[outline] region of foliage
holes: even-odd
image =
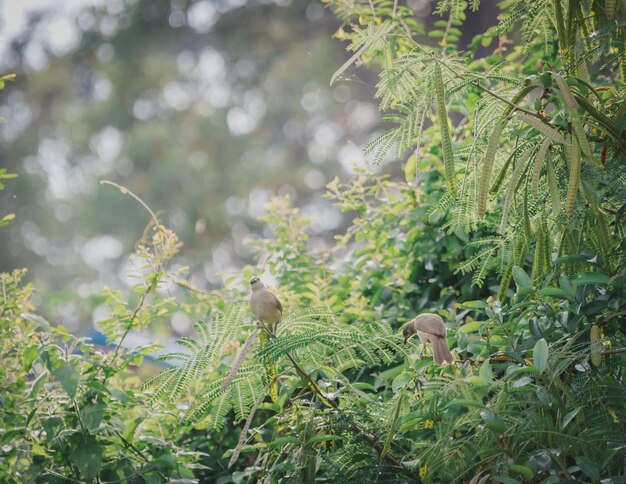
[[[552,269],[551,250],[556,247],[559,255],[594,252],[604,272],[612,274],[625,263],[623,250],[610,251],[610,237],[623,234],[626,205],[623,167],[626,144],[623,134],[624,79],[615,79],[621,75],[614,57],[624,59],[624,42],[620,21],[626,13],[616,3],[590,2],[502,2],[503,13],[497,26],[475,37],[465,53],[458,47],[467,10],[478,8],[478,3],[440,1],[437,11],[445,20],[436,21],[428,36],[439,40],[436,46],[414,38],[421,31],[406,19],[406,11],[391,2],[337,2],[332,2],[343,20],[342,37],[350,39],[352,50],[364,44],[359,62],[379,61],[381,67],[377,93],[386,121],[395,125],[370,143],[368,150],[378,150],[373,161],[378,161],[393,147],[400,158],[408,151],[415,153],[407,162],[407,174],[417,175],[413,164],[418,163],[425,135],[439,137],[439,153],[443,161],[448,193],[441,201],[452,214],[446,227],[449,232],[460,230],[488,236],[476,242],[476,252],[458,270],[475,273],[475,282],[482,285],[487,274],[495,272],[501,276],[500,300],[506,298],[512,265],[533,261],[533,279],[537,281]],[[491,55],[478,56],[478,49],[490,46],[498,36],[498,46]],[[509,33],[519,27],[522,39],[509,47]],[[448,117],[458,119],[452,140]],[[427,118],[434,124],[430,129],[424,129]],[[527,257],[534,249],[535,254],[547,257]],[[591,78],[588,65],[595,67]]]
[[[2,298],[0,302],[0,361],[1,400],[3,408],[1,423],[0,481],[5,482],[108,482],[161,482],[170,478],[191,478],[199,454],[186,451],[175,444],[176,432],[180,430],[178,419],[169,407],[150,408],[144,395],[137,389],[139,378],[133,372],[155,349],[153,345],[127,349],[122,344],[131,330],[148,326],[155,318],[166,317],[175,306],[172,301],[159,297],[158,293],[171,274],[165,272],[165,264],[177,252],[178,240],[174,233],[158,225],[151,230],[150,242],[141,243],[136,255],[142,275],[134,290],[133,297],[126,301],[118,292],[108,291],[105,297],[112,317],[99,323],[116,346],[100,347],[86,338],[75,338],[61,325],[54,326],[33,312],[29,299],[33,287],[21,283],[25,270],[2,274]]]
[[[392,127],[369,148],[411,154],[404,166],[406,181],[361,170],[349,181],[332,180],[325,196],[354,220],[331,248],[310,248],[311,221],[284,196],[270,201],[263,219],[273,236],[250,243],[260,263],[227,280],[230,292],[203,294],[193,288],[194,302],[182,305],[157,297],[169,280],[164,264],[179,246],[175,235],[155,222],[152,245],[140,244],[138,254],[148,264],[132,307],[117,293],[108,293],[113,316],[102,325],[117,346],[108,356],[33,316],[27,302],[29,288],[16,285],[21,274],[3,275],[5,308],[1,319],[8,382],[6,422],[0,471],[15,481],[25,473],[108,480],[115,467],[118,480],[141,475],[145,480],[190,477],[212,481],[373,482],[541,482],[623,480],[626,443],[625,333],[626,283],[623,152],[623,93],[617,67],[604,63],[617,53],[607,43],[621,42],[621,5],[605,2],[501,2],[512,7],[497,26],[472,41],[467,53],[458,49],[465,17],[479,2],[441,1],[435,13],[444,17],[429,34],[438,46],[414,40],[422,32],[406,7],[387,0],[334,1],[335,11],[344,21],[340,35],[351,40],[352,58],[338,70],[337,80],[355,63],[381,66],[378,97]],[[158,358],[172,365],[142,383],[149,391],[127,389],[137,381],[127,373],[150,349],[138,349],[125,354],[121,344],[131,328],[141,327],[178,309],[202,316],[193,328],[197,336],[178,340],[183,349]],[[248,277],[263,271],[272,276],[286,312],[274,335],[249,323],[244,297]],[[426,309],[444,317],[456,364],[434,365],[428,347],[402,344],[400,327]],[[244,363],[229,384],[225,380],[238,352]],[[480,57],[478,48],[488,48],[494,36],[499,38],[494,53]],[[275,401],[270,390],[277,382],[280,390]]]
[[[342,62],[343,51],[331,37],[337,22],[330,10],[315,2],[196,0],[112,0],[115,4],[88,1],[69,9],[49,9],[39,3],[24,3],[24,10],[38,12],[28,16],[28,26],[15,40],[7,38],[1,65],[18,73],[17,79],[5,88],[0,116],[9,120],[0,139],[1,167],[21,176],[0,195],[1,219],[5,211],[17,213],[17,221],[0,234],[0,266],[6,270],[28,266],[38,279],[39,311],[49,319],[65,319],[67,328],[85,331],[99,295],[95,279],[114,286],[124,283],[126,254],[132,252],[135,235],[144,222],[144,213],[112,191],[97,186],[102,177],[118,182],[140,194],[150,206],[163,210],[160,220],[185,240],[184,262],[202,289],[222,287],[221,271],[252,262],[242,240],[250,234],[261,235],[262,225],[256,220],[267,198],[277,193],[292,193],[299,202],[317,206],[320,198],[311,196],[342,169],[335,155],[349,141],[368,137],[375,119],[364,124],[356,115],[357,107],[375,115],[366,85],[328,87],[334,67]],[[50,29],[58,22],[68,22],[67,40],[50,36]],[[94,257],[89,257],[105,240],[116,244]],[[86,301],[76,299],[73,293],[94,287]],[[74,308],[71,322],[67,316],[69,304]]]

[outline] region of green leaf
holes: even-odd
[[[528,467],[521,465],[510,465],[510,470],[521,475],[525,478],[530,480],[531,479],[532,479],[534,475],[532,470]]]
[[[600,477],[600,473],[597,467],[587,458],[582,456],[576,457],[576,462],[581,471],[593,481],[598,481]]]
[[[80,413],[82,422],[85,427],[91,432],[97,431],[103,418],[105,411],[107,407],[104,403],[97,403],[88,405],[82,409]]]
[[[578,272],[574,277],[572,281],[579,285],[590,285],[607,284],[609,280],[608,276],[602,273],[598,272]]]
[[[3,226],[7,224],[16,217],[14,213],[12,213],[4,216],[0,221],[0,226]]]
[[[480,369],[479,372],[480,377],[489,385],[492,382],[493,374],[492,368],[488,360],[485,360]]]
[[[533,287],[531,279],[528,275],[522,268],[518,266],[514,266],[512,271],[513,277],[519,289],[532,289]]]
[[[489,383],[479,376],[470,376],[466,378],[466,381],[471,384],[478,387],[482,387],[488,384]]]
[[[102,461],[102,457],[103,449],[98,445],[92,442],[83,442],[75,448],[72,454],[72,460],[74,464],[78,469],[83,479],[88,480],[95,478],[98,474]]]
[[[548,356],[549,352],[547,342],[542,337],[535,345],[533,351],[533,363],[538,369],[540,373],[543,373],[547,367],[548,363]]]
[[[123,403],[127,403],[132,397],[126,392],[122,390],[115,388],[110,388],[109,390],[112,397],[122,402]]]
[[[460,327],[457,331],[459,333],[470,333],[478,331],[484,323],[485,322],[479,321],[474,321],[467,323]]]
[[[474,300],[472,301],[466,301],[459,305],[463,308],[470,309],[484,309],[488,307],[488,306],[484,301],[480,300]]]
[[[22,356],[22,362],[24,370],[27,372],[31,369],[33,363],[38,356],[38,352],[39,346],[37,345],[31,345],[24,349]]]
[[[285,445],[290,443],[299,444],[301,443],[299,439],[295,437],[291,436],[288,436],[284,437],[280,437],[273,440],[266,445],[270,448],[277,447],[281,447]]]
[[[527,385],[532,382],[532,379],[528,377],[522,377],[514,382],[513,387],[516,388],[521,388]]]
[[[319,434],[306,441],[306,444],[309,445],[321,442],[333,440],[341,440],[344,438],[340,435],[326,434]]]
[[[476,400],[462,399],[455,399],[451,401],[443,408],[455,407],[454,406],[472,407],[481,408],[485,408],[485,406],[482,402],[474,401]]]
[[[407,183],[411,183],[411,182],[415,181],[415,176],[417,172],[417,158],[415,154],[412,154],[407,160],[404,168],[405,178]]]
[[[30,321],[34,323],[40,328],[46,330],[50,330],[51,326],[49,322],[42,317],[38,315],[30,313],[22,313],[21,317]]]
[[[407,372],[403,372],[395,378],[393,380],[392,385],[392,389],[394,393],[395,393],[405,386],[408,383],[412,380],[412,376],[408,373]]]
[[[32,398],[35,398],[38,394],[42,387],[44,386],[48,379],[49,374],[47,370],[45,370],[33,383],[31,390],[28,395]]]
[[[563,299],[574,300],[573,296],[563,289],[551,287],[547,287],[539,290],[538,294],[543,297],[550,297],[558,299]]]
[[[561,424],[561,430],[564,430],[571,421],[573,420],[583,407],[581,406],[569,412],[564,416],[562,421]]]
[[[558,257],[555,261],[555,265],[566,264],[582,264],[587,263],[590,258],[588,255],[580,254],[572,254],[574,255],[569,255]]]
[[[76,394],[78,387],[80,379],[80,375],[74,365],[68,364],[57,368],[54,372],[55,376],[58,378],[64,390],[67,392],[70,397],[74,398]]]

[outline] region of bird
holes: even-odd
[[[281,302],[273,293],[269,291],[258,277],[253,277],[250,281],[251,293],[249,301],[251,310],[261,323],[267,327],[273,334],[277,325],[282,318],[283,308]]]
[[[405,344],[412,335],[417,334],[423,344],[430,342],[433,348],[434,362],[441,365],[445,362],[450,363],[454,363],[454,358],[448,346],[446,339],[446,328],[443,320],[439,315],[431,313],[425,313],[418,316],[404,326],[403,333]]]
[[[249,301],[250,307],[252,311],[259,321],[260,325],[265,331],[261,331],[260,338],[261,344],[266,345],[269,341],[270,337],[275,337],[276,327],[282,318],[283,308],[279,299],[270,291],[265,286],[261,280],[257,277],[253,277],[250,281],[251,293]],[[269,390],[270,397],[275,404],[279,400],[278,375],[276,364],[265,360],[264,365],[266,370],[267,378],[270,383]]]
[[[234,379],[257,335],[261,332],[260,337],[262,344],[267,344],[270,337],[274,337],[275,328],[282,318],[283,307],[280,301],[273,293],[269,291],[261,281],[259,277],[254,277],[250,280],[251,294],[249,300],[249,304],[252,311],[259,321],[261,328],[258,328],[249,335],[236,360],[220,387],[220,391],[225,391]],[[270,393],[274,402],[278,401],[278,388],[275,380],[277,375],[275,365],[267,363],[266,368],[268,375],[268,380],[273,381],[270,387]]]

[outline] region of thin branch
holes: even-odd
[[[227,389],[230,384],[234,379],[246,356],[251,346],[260,330],[256,328],[248,337],[240,352],[240,353],[223,382],[220,388],[220,391],[223,392]]]
[[[247,439],[247,435],[251,425],[254,416],[258,407],[269,389],[274,383],[278,379],[278,375],[273,381],[269,383],[265,389],[265,392],[261,392],[261,393],[254,403],[250,410],[247,418],[243,428],[241,432],[240,437],[231,457],[228,464],[228,469],[235,463],[241,452],[242,447]]]
[[[602,355],[606,355],[617,354],[626,353],[626,348],[619,348],[617,349],[609,350],[605,350],[601,352]]]
[[[191,282],[181,279],[173,281],[175,284],[188,290],[194,292],[205,295],[211,295],[211,293],[200,288],[194,285]]]
[[[127,188],[116,183],[106,180],[101,180],[99,184],[104,184],[113,186],[117,188],[124,194],[128,194],[136,200],[148,211],[152,218],[155,224],[155,228],[159,226],[159,221],[155,214],[145,202],[139,197]]]

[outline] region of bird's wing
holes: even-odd
[[[280,301],[274,294],[270,292],[273,301],[276,307],[280,312],[282,315],[283,309],[282,305]]]
[[[441,317],[435,314],[428,313],[430,314],[422,314],[415,318],[414,323],[415,329],[438,336],[445,337],[446,335],[446,328]]]

